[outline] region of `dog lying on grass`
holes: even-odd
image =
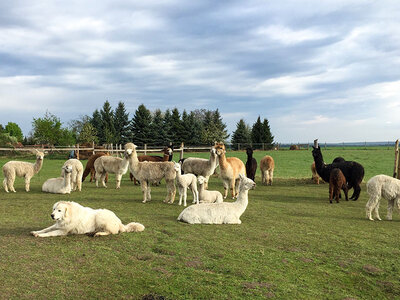
[[[106,209],[93,209],[88,207],[84,207],[75,202],[60,201],[54,204],[51,216],[56,222],[54,225],[39,231],[33,231],[30,233],[36,237],[41,237],[62,236],[72,234],[94,234],[94,236],[100,236],[112,234],[117,234],[123,232],[139,232],[144,230],[145,228],[142,224],[133,222],[126,225],[122,224],[121,220],[111,211]]]

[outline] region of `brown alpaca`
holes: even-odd
[[[94,180],[95,176],[95,172],[94,163],[97,158],[105,155],[108,156],[109,154],[110,153],[99,152],[89,157],[84,172],[83,171],[82,182],[83,182],[90,172],[91,175],[90,180],[91,183]],[[108,175],[107,173],[105,180],[106,183],[108,180]]]
[[[173,152],[171,148],[169,147],[165,147],[163,150],[163,157],[159,156],[142,155],[138,156],[139,163],[140,162],[148,161],[151,162],[156,162],[171,161],[170,156],[172,159]],[[136,186],[137,184],[136,180],[131,172],[130,173],[130,180],[135,182],[134,183]]]
[[[320,180],[320,178],[316,170],[315,163],[314,161],[311,165],[312,179],[313,180],[315,184],[319,184]]]
[[[329,181],[329,200],[331,204],[334,196],[335,196],[336,202],[339,203],[339,200],[341,189],[343,189],[345,196],[347,202],[348,200],[348,189],[346,179],[342,172],[339,168],[335,168],[331,171]]]
[[[225,154],[226,152],[224,143],[215,143],[215,147],[217,155],[219,160],[220,172],[220,178],[222,179],[224,187],[224,200],[227,196],[228,192],[228,188],[230,188],[232,197],[233,198],[237,197],[240,178],[239,175],[240,174],[246,175],[246,169],[244,163],[239,159],[235,157],[230,157],[226,158]]]
[[[265,185],[272,185],[273,179],[273,174],[275,165],[272,157],[268,155],[267,155],[263,157],[260,162],[260,167],[262,180],[262,184]]]

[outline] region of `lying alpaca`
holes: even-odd
[[[127,154],[125,152],[124,158],[122,159],[118,157],[106,156],[102,156],[96,159],[94,165],[96,173],[96,187],[98,187],[98,182],[100,178],[103,186],[106,188],[105,179],[107,173],[114,173],[116,178],[116,189],[119,189],[122,176],[127,172],[129,163]]]
[[[193,174],[188,174],[182,175],[181,172],[181,165],[178,163],[174,163],[174,168],[176,172],[176,178],[180,197],[178,205],[182,205],[182,196],[183,198],[184,206],[187,206],[187,189],[190,188],[193,194],[193,203],[199,203],[199,195],[197,187],[197,179],[195,175]]]
[[[81,191],[82,182],[83,166],[81,162],[77,159],[69,159],[64,163],[63,167],[67,166],[71,166],[72,168],[71,181],[71,187],[72,191],[76,191],[74,190],[78,189],[78,191]],[[63,178],[65,169],[63,168],[62,167],[61,176]]]
[[[342,172],[346,179],[348,184],[348,189],[354,188],[354,192],[350,199],[356,201],[359,197],[361,190],[360,185],[364,176],[364,169],[362,165],[356,162],[352,161],[345,161],[337,162],[330,164],[324,164],[323,158],[320,147],[316,144],[313,148],[312,153],[316,167],[316,169],[321,178],[326,182],[329,182],[330,174],[333,168],[339,168]]]
[[[172,148],[168,147],[165,147],[163,150],[163,157],[154,155],[155,156],[149,155],[139,155],[138,158],[139,162],[149,161],[150,162],[155,162],[172,161],[173,156],[173,152]],[[132,173],[130,171],[130,180],[135,182],[133,183],[137,186],[137,182]]]
[[[312,179],[315,184],[319,184],[320,178],[316,170],[315,163],[314,161],[311,165]]]
[[[222,203],[223,199],[222,194],[218,191],[210,191],[205,189],[205,184],[207,181],[206,177],[200,176],[197,178],[199,185],[199,199],[200,203]]]
[[[224,143],[216,143],[214,147],[215,147],[217,155],[219,160],[220,172],[220,178],[222,179],[224,188],[224,200],[227,196],[229,187],[231,191],[232,199],[234,199],[238,194],[239,174],[245,174],[246,170],[244,163],[239,159],[235,157],[230,157],[226,158],[225,154],[226,152]]]
[[[46,180],[42,186],[42,191],[45,192],[61,194],[70,194],[71,190],[71,174],[73,170],[73,166],[71,165],[66,165],[62,167],[62,169],[63,177],[53,178]]]
[[[366,214],[368,219],[373,221],[372,215],[372,211],[374,211],[375,217],[379,220],[381,220],[379,213],[379,206],[381,197],[382,197],[388,200],[387,217],[388,220],[392,220],[393,207],[396,205],[397,209],[400,210],[400,180],[386,175],[376,175],[370,179],[367,183],[367,191],[370,197],[366,205]]]
[[[95,171],[94,164],[97,158],[103,156],[107,155],[108,157],[109,153],[99,152],[89,157],[84,171],[82,177],[82,183],[88,175],[89,173],[91,174],[90,181],[91,183],[95,178]],[[106,183],[108,180],[108,174],[106,174],[105,181]]]
[[[178,221],[182,221],[191,224],[241,224],[240,216],[243,214],[247,207],[248,203],[248,190],[255,187],[255,182],[241,174],[239,176],[240,180],[239,185],[239,194],[237,200],[234,202],[212,203],[203,203],[196,205],[192,205],[184,209],[178,217]]]
[[[143,194],[143,204],[151,200],[151,192],[150,183],[155,183],[160,182],[162,178],[165,178],[167,189],[167,195],[164,202],[173,203],[175,198],[176,191],[175,182],[176,173],[174,167],[174,162],[139,162],[136,151],[137,146],[132,143],[127,143],[125,146],[125,155],[128,157],[129,167],[130,170],[136,179],[140,180],[141,187]]]
[[[345,196],[347,202],[348,200],[348,191],[346,179],[340,169],[336,168],[335,168],[331,171],[330,175],[329,186],[329,200],[332,205],[332,200],[334,195],[335,196],[336,202],[339,203],[339,200],[341,189],[343,189]]]
[[[43,163],[44,153],[39,151],[35,149],[36,153],[36,162],[32,163],[20,161],[10,161],[5,164],[2,169],[4,177],[3,184],[4,189],[8,193],[10,188],[11,192],[16,192],[14,188],[14,182],[16,177],[24,177],[25,181],[25,189],[28,193],[30,189],[30,182],[31,178],[41,170]]]
[[[267,155],[263,157],[260,162],[260,168],[262,180],[262,184],[265,185],[272,185],[273,181],[273,177],[274,169],[275,166],[274,161],[272,157],[268,155]]]
[[[257,168],[257,162],[255,158],[253,158],[253,149],[250,147],[249,146],[246,150],[247,157],[246,166],[246,171],[247,177],[253,180],[254,181]]]

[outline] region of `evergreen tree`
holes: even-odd
[[[95,142],[93,143],[98,143],[97,132],[92,123],[88,122],[84,124],[79,134],[79,142],[84,143],[90,143]]]
[[[222,118],[220,114],[218,108],[214,113],[213,117],[213,121],[217,129],[217,134],[219,137],[218,141],[226,141],[229,136],[229,135],[226,128],[227,126],[224,122],[223,124]]]
[[[151,143],[160,146],[165,145],[165,139],[166,135],[163,121],[164,121],[163,115],[160,109],[157,109],[153,114],[151,123],[150,128],[152,139]]]
[[[114,114],[111,107],[110,103],[106,100],[100,112],[101,118],[101,125],[102,127],[100,132],[100,142],[103,143],[114,143],[115,141],[115,135],[114,118]]]
[[[172,119],[171,111],[168,109],[167,109],[164,115],[163,124],[165,134],[164,139],[164,140],[168,146],[171,143],[173,143],[173,135],[171,127]]]
[[[180,114],[177,108],[174,108],[172,111],[170,125],[171,123],[170,132],[170,137],[172,142],[174,143],[178,143],[180,144],[183,140],[184,142],[184,130],[180,116]]]
[[[232,145],[233,149],[238,150],[238,144],[242,144],[240,146],[242,149],[251,143],[251,131],[249,126],[245,123],[243,119],[239,119],[241,120],[237,123],[237,127],[236,129],[233,133],[232,140]]]
[[[253,148],[256,149],[262,148],[262,145],[260,144],[264,143],[263,139],[264,133],[264,129],[263,124],[261,121],[260,116],[258,116],[257,121],[253,124],[251,132],[251,139],[253,144]]]
[[[214,141],[225,142],[229,135],[227,133],[226,126],[223,122],[218,109],[216,111],[212,111],[208,110],[204,112],[202,138],[203,143],[208,144],[214,144]]]
[[[9,133],[9,135],[15,137],[19,143],[23,141],[23,136],[21,128],[16,123],[12,122],[8,122],[8,123],[5,127],[4,131],[7,133]]]
[[[274,141],[274,137],[271,132],[269,123],[267,119],[264,119],[263,124],[263,133],[262,138],[263,144],[264,142],[267,148],[268,149],[272,149]]]
[[[151,130],[151,126],[152,118],[150,112],[142,103],[137,109],[131,122],[131,130],[133,138],[134,143],[140,145],[150,143],[152,142]]]
[[[129,123],[130,125],[129,118],[129,113],[126,112],[125,104],[123,102],[119,102],[114,114],[115,142],[119,144],[124,144],[130,141],[131,137],[130,138]]]
[[[183,122],[183,123],[188,125],[184,125],[185,130],[187,130],[187,139],[184,141],[189,145],[201,145],[202,143],[202,138],[203,124],[199,118],[197,118],[195,113],[194,112],[190,112],[189,117],[188,115],[187,121]],[[183,121],[183,116],[182,119]]]
[[[98,142],[104,143],[102,142],[104,141],[103,134],[101,115],[97,108],[93,113],[90,122],[95,130]]]

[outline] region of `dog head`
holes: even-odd
[[[61,201],[56,203],[53,206],[53,210],[51,214],[51,218],[56,221],[59,222],[69,219],[71,207],[71,205],[69,202]]]

